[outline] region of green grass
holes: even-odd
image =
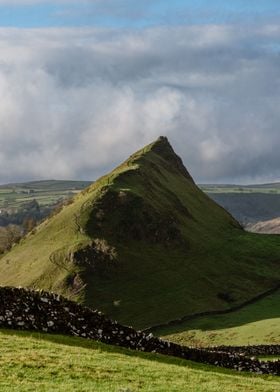
[[[278,356],[262,356],[257,358],[260,360],[263,361],[276,361],[280,360],[280,357]]]
[[[184,170],[171,148],[165,141],[160,140],[139,151],[112,172],[95,182],[91,187],[77,195],[73,204],[63,208],[61,212],[38,227],[35,234],[31,234],[0,260],[0,285],[19,285],[56,291],[99,309],[121,322],[140,329],[178,318],[191,313],[219,309],[225,309],[244,301],[274,286],[280,280],[280,239],[276,236],[262,236],[244,232],[233,218],[222,208],[217,205],[195,185],[191,178],[182,174]],[[78,249],[84,249],[93,239],[101,239],[108,249],[114,248],[117,256],[108,271],[101,265],[100,269],[74,263],[72,255]],[[79,292],[71,284],[75,276],[80,278],[84,284]],[[166,230],[176,230],[175,240],[168,240]],[[220,293],[228,293],[233,302],[221,300]],[[165,239],[159,240],[156,233],[160,233]]]
[[[270,376],[259,376],[231,371],[155,354],[139,353],[77,338],[62,336],[0,330],[0,339],[1,349],[0,364],[1,368],[0,377],[0,392],[19,391],[23,392],[30,391],[55,391],[73,391],[84,392],[88,391],[105,392],[184,392],[220,392],[250,391],[255,392],[278,391],[280,387],[279,378]]]
[[[268,344],[279,344],[280,340],[280,290],[278,292],[240,310],[229,314],[213,316],[203,317],[171,327],[163,328],[158,334],[170,340],[181,344],[188,345],[210,346],[211,345],[245,345]]]

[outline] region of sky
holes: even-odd
[[[280,118],[280,4],[278,0],[237,0],[233,1],[207,0],[153,0],[82,0],[76,1],[0,0],[0,183],[38,179],[94,179],[110,170],[133,152],[162,135],[166,135],[197,182],[204,183],[250,183],[280,181],[280,134],[279,130]]]

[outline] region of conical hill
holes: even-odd
[[[58,213],[40,225],[0,260],[0,284],[38,288],[58,292],[102,311],[121,322],[139,328],[144,328],[198,312],[230,308],[274,286],[280,279],[280,239],[275,236],[261,236],[244,232],[238,223],[226,211],[211,200],[199,189],[165,137],[160,137],[157,141],[143,148],[110,173],[97,181],[73,199],[72,203],[66,206]]]

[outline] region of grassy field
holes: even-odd
[[[229,308],[274,286],[280,280],[280,241],[278,236],[262,236],[244,232],[236,221],[222,208],[216,204],[196,186],[166,140],[159,140],[136,153],[112,172],[98,180],[89,188],[76,196],[74,202],[52,218],[44,222],[0,260],[0,284],[41,288],[58,292],[98,309],[124,324],[132,325],[137,328],[145,328],[197,312]],[[86,262],[87,257],[82,258],[77,263],[76,254],[83,255],[83,251],[94,252],[94,257],[88,256],[93,264]]]
[[[35,199],[42,206],[53,204],[60,200],[73,195],[91,184],[91,182],[85,181],[62,181],[49,180],[45,181],[37,181],[22,183],[17,183],[4,185],[0,185],[0,208],[19,208],[25,203]]]
[[[19,391],[23,392],[32,391],[40,392],[51,391],[56,392],[63,391],[70,391],[84,392],[88,391],[101,392],[186,392],[236,392],[244,391],[259,392],[279,392],[280,384],[279,378],[268,376],[260,376],[236,372],[154,354],[139,353],[77,338],[73,338],[62,336],[0,330],[0,341],[1,349],[0,364],[1,368],[0,377],[0,390],[4,392]]]
[[[207,193],[253,193],[276,194],[280,194],[280,183],[273,183],[269,184],[249,185],[226,185],[220,184],[222,185],[214,184],[201,184],[199,185],[202,190]]]
[[[280,340],[280,291],[240,310],[229,314],[206,317],[202,317],[173,327],[163,329],[158,333],[167,339],[181,344],[188,345],[210,346],[211,345],[234,345],[275,344],[279,344]]]
[[[280,360],[280,357],[278,356],[267,356],[265,357],[261,356],[257,358],[262,361],[276,361]]]

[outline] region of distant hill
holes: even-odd
[[[121,322],[139,328],[144,328],[196,312],[230,308],[274,286],[280,280],[280,239],[275,236],[262,236],[245,232],[234,218],[199,189],[166,138],[162,137],[134,154],[127,161],[80,193],[56,215],[45,221],[0,260],[0,285],[18,285],[55,291],[99,309]]]
[[[13,189],[14,191],[24,189],[41,191],[46,190],[44,191],[56,190],[54,191],[73,190],[80,190],[85,188],[93,183],[89,181],[82,181],[60,180],[40,180],[38,181],[34,181],[19,183],[12,183],[8,184],[0,185],[0,190],[7,189]]]
[[[261,184],[247,185],[221,184],[200,184],[199,186],[201,189],[207,193],[275,193],[280,193],[280,182],[276,182],[274,183]]]
[[[280,217],[280,194],[252,193],[239,193],[209,193],[208,195],[216,202],[222,206],[234,216],[239,222],[245,226],[249,224],[253,224],[261,221],[270,220],[275,218]]]
[[[280,234],[280,218],[278,218],[271,220],[267,221],[259,222],[255,224],[249,225],[247,229],[252,232],[258,233],[273,234]]]
[[[201,189],[205,192],[215,201],[222,206],[228,211],[241,223],[245,226],[254,224],[260,221],[264,221],[274,219],[280,217],[280,183],[275,183],[271,184],[263,184],[250,186],[230,185],[200,185]]]
[[[252,185],[248,185],[244,187],[250,189],[255,189],[255,188],[259,189],[263,189],[263,190],[267,189],[272,190],[279,189],[280,191],[280,182],[273,182],[275,183],[258,184]]]

